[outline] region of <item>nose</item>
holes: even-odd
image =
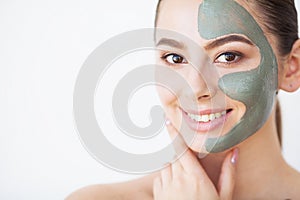
[[[217,85],[218,78],[217,74],[213,72],[212,68],[208,67],[204,67],[200,69],[192,66],[190,66],[185,78],[189,84],[188,85],[192,88],[190,89],[183,89],[183,90],[185,94],[183,95],[190,99],[195,99],[195,97],[198,102],[202,101],[209,100],[213,97],[214,97],[217,91],[218,86]]]

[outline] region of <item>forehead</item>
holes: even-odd
[[[157,28],[167,29],[170,30],[184,34],[193,38],[200,35],[197,31],[198,15],[198,10],[199,6],[202,1],[196,0],[162,0],[160,6],[158,13]]]
[[[199,7],[203,0],[162,0],[159,10],[158,14],[157,25],[158,28],[167,29],[183,34],[194,40],[198,42],[205,42],[206,40],[200,37],[198,30],[198,18]],[[243,0],[239,0],[235,1],[242,6],[252,15],[250,11],[249,7]],[[220,5],[225,4],[227,0],[219,0]],[[228,22],[235,19],[230,18],[230,14],[229,12]],[[227,25],[230,26],[230,24]]]

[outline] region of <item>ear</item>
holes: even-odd
[[[282,89],[288,92],[293,92],[297,90],[300,86],[300,39],[299,39],[297,40],[296,40],[288,57],[283,67],[284,67],[283,70],[282,78],[279,84],[280,89]]]

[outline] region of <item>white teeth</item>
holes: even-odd
[[[223,115],[220,113],[216,113],[215,116],[217,118],[219,118]]]
[[[207,115],[203,115],[201,118],[203,122],[208,122],[209,120],[209,116]]]
[[[195,121],[200,122],[206,122],[214,120],[219,118],[224,115],[226,115],[227,112],[225,111],[221,112],[207,115],[196,115],[188,113],[188,116]]]

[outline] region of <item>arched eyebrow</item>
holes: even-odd
[[[158,43],[157,42],[156,46],[164,46],[162,45],[168,46],[179,49],[185,49],[185,45],[183,43],[173,39],[165,38],[161,38],[163,39],[160,39]]]
[[[204,47],[205,50],[209,50],[226,44],[226,43],[233,42],[240,42],[248,44],[252,46],[255,44],[248,39],[242,36],[238,35],[229,35],[221,38],[218,38],[207,44]]]
[[[204,46],[205,51],[206,50],[208,50],[227,44],[225,43],[234,42],[240,42],[245,43],[249,45],[254,46],[254,43],[252,42],[248,39],[242,36],[238,35],[229,35],[224,37],[218,38],[210,42]],[[184,49],[186,48],[185,44],[176,40],[168,38],[163,38],[159,40],[159,41],[156,45],[156,46],[160,46],[164,45],[179,49]]]

